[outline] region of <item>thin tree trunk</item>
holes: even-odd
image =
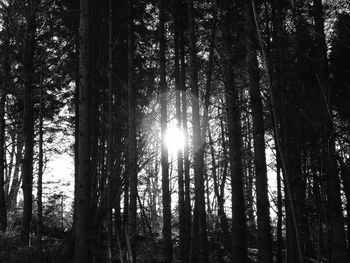
[[[262,53],[263,63],[266,73],[268,80],[268,84],[273,115],[274,130],[276,139],[275,143],[278,149],[280,156],[282,170],[284,175],[285,183],[285,187],[287,191],[287,195],[286,199],[289,203],[289,206],[286,205],[286,211],[288,211],[287,207],[291,208],[290,209],[291,223],[294,229],[295,236],[295,244],[296,244],[299,263],[304,263],[304,257],[303,250],[301,244],[299,229],[296,216],[296,210],[294,196],[292,190],[292,186],[290,180],[290,174],[288,168],[288,163],[286,158],[285,149],[284,145],[282,145],[282,138],[280,130],[280,125],[281,119],[279,113],[276,109],[278,109],[278,103],[276,97],[276,93],[273,89],[272,84],[271,74],[267,59],[264,42],[261,35],[260,29],[258,25],[257,16],[255,9],[255,1],[251,0],[252,7],[253,11],[253,15],[257,32],[259,44],[261,48]]]
[[[24,97],[24,126],[25,148],[22,170],[22,176],[23,184],[22,182],[23,196],[23,216],[21,234],[21,243],[28,246],[30,237],[30,227],[32,215],[32,199],[33,177],[33,157],[34,135],[34,104],[33,99],[34,65],[35,43],[36,21],[36,11],[39,4],[39,0],[31,2],[29,6],[29,13],[26,20],[26,34],[24,48],[24,90],[25,88]]]
[[[107,180],[108,178],[107,187],[107,208],[108,236],[108,243],[107,241],[108,251],[107,258],[108,262],[112,262],[112,253],[113,229],[112,206],[112,192],[113,158],[112,160],[113,154],[112,155],[113,145],[113,84],[113,23],[113,13],[112,0],[108,0],[108,62],[109,66],[108,71],[108,121],[107,156]]]
[[[186,217],[185,200],[184,177],[184,162],[182,150],[181,148],[177,153],[177,165],[178,187],[178,191],[179,223],[179,237],[180,255],[180,259],[185,263],[186,256],[185,251],[186,247],[186,223],[185,219]],[[174,60],[174,73],[175,77],[176,99],[176,111],[177,129],[181,130],[182,121],[181,108],[181,87],[180,64],[179,44],[180,39],[179,35],[180,31],[179,19],[181,11],[177,2],[175,13],[174,15],[175,17],[174,46],[174,51],[175,55]]]
[[[5,172],[5,111],[6,93],[2,92],[0,100],[0,231],[5,232],[7,227],[7,210],[5,198],[5,178],[4,180]]]
[[[10,175],[11,177],[11,169],[9,169],[8,174],[5,180],[5,176],[6,166],[5,167],[6,159],[6,155],[5,132],[5,128],[6,124],[5,120],[6,98],[7,96],[5,91],[1,92],[0,105],[0,231],[5,232],[7,227],[7,212],[6,199],[8,192],[5,190],[8,190]],[[10,27],[9,29],[10,9],[12,4],[10,1],[6,13],[4,17],[3,25],[4,27],[3,31],[5,35],[5,39],[3,44],[5,53],[2,62],[4,78],[8,78],[10,71],[9,43],[10,39],[9,33]],[[15,147],[12,147],[13,151],[11,153],[11,164],[12,166],[13,155]],[[9,83],[6,79],[1,85],[8,86]]]
[[[201,150],[201,132],[199,108],[199,94],[198,87],[196,43],[193,0],[187,0],[187,10],[189,25],[189,41],[190,63],[190,77],[192,113],[193,137],[194,165],[195,195],[195,203],[192,234],[191,255],[191,262],[194,263],[199,261],[204,263],[208,262],[207,240],[207,227],[206,218],[205,199],[204,182],[203,169],[204,165],[203,154]]]
[[[42,241],[43,221],[43,212],[42,199],[43,171],[43,117],[44,111],[43,106],[44,108],[43,99],[43,74],[42,69],[43,65],[41,65],[40,88],[40,98],[39,121],[39,151],[38,170],[37,193],[37,242],[38,242],[37,246],[39,257],[39,262],[42,262]]]
[[[186,78],[185,48],[184,30],[182,29],[180,37],[180,48],[181,80],[180,84],[182,92],[181,94],[182,114],[182,124],[184,140],[184,147],[183,151],[184,163],[184,182],[185,216],[185,225],[186,229],[185,244],[184,259],[183,257],[184,262],[189,262],[190,253],[191,235],[191,203],[190,180],[190,168],[189,151],[188,136],[187,113]]]
[[[221,241],[225,248],[226,249],[228,250],[230,245],[230,237],[228,227],[228,223],[224,208],[224,197],[221,192],[220,187],[220,186],[223,182],[219,185],[217,171],[216,167],[217,167],[215,154],[214,143],[211,136],[211,132],[209,126],[208,128],[209,142],[210,148],[212,167],[212,175],[214,183],[214,192],[217,199],[218,211],[218,215],[220,222],[221,229],[223,236],[222,240]],[[223,180],[225,180],[225,178],[223,175]]]
[[[245,11],[246,31],[247,64],[248,72],[249,86],[250,102],[252,110],[254,146],[254,158],[256,181],[257,207],[258,247],[258,263],[272,262],[272,241],[270,220],[270,216],[269,212],[270,206],[268,195],[267,172],[265,149],[264,127],[263,114],[263,108],[259,84],[259,72],[256,49],[257,47],[257,43],[255,35],[255,24],[250,4],[247,0],[244,4]]]
[[[137,199],[138,193],[137,186],[138,182],[137,173],[137,153],[136,130],[136,99],[137,93],[136,88],[134,68],[134,49],[135,51],[133,18],[134,0],[128,0],[128,126],[128,169],[130,193],[129,200],[129,232],[130,244],[132,253],[131,258],[131,262],[136,263],[136,248],[137,222]]]
[[[172,263],[172,248],[171,225],[171,197],[169,189],[169,172],[168,151],[165,139],[167,131],[167,95],[166,70],[166,59],[165,54],[166,50],[165,31],[164,22],[165,24],[165,19],[164,0],[159,0],[159,30],[160,52],[159,54],[160,58],[160,81],[159,83],[160,87],[161,121],[161,154],[162,176],[162,190],[163,212],[163,234],[165,246],[165,261],[163,262]]]
[[[16,133],[15,128],[11,128],[9,132],[10,133],[9,135],[11,139],[11,150],[10,157],[8,161],[7,162],[5,158],[5,166],[7,167],[6,172],[5,183],[4,181],[5,187],[4,185],[5,192],[5,196],[6,204],[10,203],[9,202],[10,182],[11,179],[13,175],[13,171],[16,164],[15,163],[16,143]]]
[[[277,231],[276,229],[277,235],[276,259],[276,263],[281,263],[283,262],[282,253],[283,246],[282,225],[282,217],[283,213],[282,208],[282,197],[281,176],[281,170],[278,150],[277,149],[276,158],[277,179]]]
[[[89,103],[89,87],[90,83],[89,64],[89,54],[90,50],[89,41],[89,28],[90,24],[89,11],[89,1],[85,0],[80,0],[80,8],[79,49],[79,115],[78,160],[78,166],[76,194],[76,216],[75,249],[74,262],[77,263],[90,262],[89,243],[88,239],[90,230],[90,189],[90,132],[90,125],[89,114],[90,110]]]
[[[235,86],[233,68],[233,55],[231,34],[230,30],[231,26],[231,21],[232,11],[230,7],[231,3],[227,0],[224,3],[223,9],[228,11],[224,13],[222,29],[223,43],[222,65],[223,69],[225,93],[229,144],[229,157],[231,176],[232,200],[232,258],[234,258],[236,263],[244,263],[248,262],[247,253],[245,207],[243,185],[242,149],[242,140],[240,116],[239,103],[239,94],[238,87]]]
[[[18,133],[17,132],[16,137],[17,141],[15,159],[15,164],[12,181],[8,196],[7,205],[7,206],[9,210],[15,207],[16,202],[21,180],[22,175],[20,174],[21,166],[23,165],[22,154],[24,146],[24,142],[22,136]]]

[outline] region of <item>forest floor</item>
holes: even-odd
[[[40,262],[39,258],[39,254],[36,249],[37,245],[35,239],[35,235],[31,235],[31,245],[26,247],[21,247],[19,244],[19,234],[14,232],[8,233],[0,235],[0,262],[13,263],[35,263]],[[69,233],[60,238],[44,237],[43,242],[43,258],[42,262],[53,263],[64,263],[72,261],[73,252],[73,248],[64,249],[69,239]],[[164,262],[163,243],[161,239],[153,237],[140,235],[137,239],[136,244],[137,261],[144,263],[159,263]],[[95,239],[92,243],[90,252],[93,263],[108,262],[107,257],[107,243],[105,239],[99,240]],[[210,262],[217,263],[233,262],[229,252],[223,250],[213,242],[208,250]],[[121,262],[127,262],[126,258],[127,248],[126,244],[116,242],[111,246],[115,249],[112,250],[112,262],[118,263]],[[256,262],[257,249],[248,249],[249,260],[251,263]],[[173,262],[182,262],[178,259],[179,251],[178,246],[174,243],[174,258]],[[123,255],[123,260],[121,260],[121,256],[120,249]]]

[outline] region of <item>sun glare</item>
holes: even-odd
[[[175,153],[183,148],[184,142],[184,136],[182,131],[176,127],[172,127],[170,126],[167,131],[165,138],[165,143],[167,147],[170,152]]]

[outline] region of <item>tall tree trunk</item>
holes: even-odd
[[[247,253],[245,207],[243,185],[242,149],[242,140],[240,116],[239,105],[239,94],[238,87],[235,86],[233,68],[233,55],[231,33],[230,31],[231,25],[232,8],[230,7],[231,3],[229,0],[225,0],[223,7],[226,12],[224,13],[222,29],[223,44],[222,57],[222,64],[224,79],[225,94],[229,143],[229,157],[231,176],[232,200],[232,256],[237,263],[243,263],[248,262]]]
[[[164,246],[165,252],[165,262],[170,263],[172,262],[172,248],[171,225],[171,197],[169,189],[169,173],[168,150],[166,144],[167,122],[168,121],[167,114],[167,95],[166,70],[166,58],[165,54],[166,50],[165,31],[165,19],[164,0],[159,0],[159,30],[160,52],[159,54],[160,58],[160,93],[161,115],[161,154],[162,176],[162,190],[163,212],[163,232],[165,247]]]
[[[23,206],[23,216],[21,234],[21,242],[24,246],[29,244],[30,225],[32,216],[32,199],[33,177],[33,167],[34,123],[34,110],[33,93],[34,65],[35,43],[36,21],[36,12],[39,4],[39,0],[31,1],[26,19],[26,34],[24,48],[24,56],[23,60],[24,72],[24,126],[25,148],[22,171]]]
[[[23,158],[22,160],[23,153],[24,143],[22,135],[21,136],[18,132],[15,136],[16,138],[16,149],[15,160],[15,164],[12,181],[10,189],[8,194],[7,205],[8,209],[10,210],[15,207],[17,199],[17,197],[20,185],[22,178],[21,180],[22,175],[20,174],[21,168],[23,164]]]
[[[43,71],[42,69],[43,65],[41,65],[40,82],[40,98],[39,121],[39,139],[38,144],[39,151],[38,170],[37,193],[37,240],[38,244],[37,245],[39,260],[39,262],[42,262],[42,243],[43,221],[43,211],[42,201],[43,167],[43,117],[44,111],[43,106],[44,108],[43,93]]]
[[[268,81],[268,85],[270,96],[275,136],[275,142],[281,161],[281,167],[283,172],[286,192],[286,209],[287,227],[287,231],[292,231],[288,233],[294,237],[288,236],[294,241],[289,243],[296,248],[293,254],[289,253],[295,261],[299,260],[299,263],[304,263],[304,255],[300,237],[300,233],[296,213],[296,208],[293,191],[291,180],[290,161],[288,157],[286,143],[287,138],[281,131],[286,125],[285,121],[281,117],[279,113],[281,110],[281,101],[278,100],[278,90],[273,88],[272,83],[271,70],[268,63],[268,59],[266,53],[264,41],[259,27],[255,4],[255,0],[251,0],[253,15],[259,43],[262,53],[263,66],[264,66]],[[282,20],[277,19],[276,23],[277,31],[281,33],[281,24]],[[282,87],[282,82],[278,79],[278,86]],[[277,65],[277,69],[281,70],[281,65]],[[278,45],[281,45],[281,41],[277,41]],[[279,14],[280,18],[281,14]]]
[[[270,206],[268,195],[267,173],[265,149],[264,127],[263,114],[263,108],[259,84],[259,72],[256,49],[257,47],[255,24],[252,12],[250,1],[245,1],[244,6],[245,10],[246,32],[247,63],[249,83],[250,102],[252,110],[253,127],[254,149],[254,158],[256,181],[257,207],[258,247],[258,263],[272,262],[272,241],[269,210]]]
[[[5,198],[5,178],[4,180],[5,172],[5,110],[6,94],[5,92],[1,92],[0,105],[0,231],[5,232],[7,227],[7,210]]]
[[[5,232],[7,227],[7,214],[6,197],[7,197],[11,174],[11,169],[9,169],[8,173],[5,180],[5,174],[6,168],[5,163],[6,155],[5,132],[5,128],[6,124],[5,120],[6,98],[7,97],[6,92],[1,92],[0,105],[0,231]],[[9,51],[10,46],[9,23],[11,12],[10,14],[11,3],[10,1],[3,19],[3,25],[4,27],[3,32],[5,36],[4,43],[3,42],[5,52],[2,63],[4,78],[8,78],[10,71],[10,56],[9,58],[10,49]],[[11,162],[13,159],[14,151],[15,147],[13,145],[11,153]],[[1,85],[7,86],[9,85],[9,81],[5,80]],[[10,165],[12,166],[12,161]]]
[[[201,149],[201,132],[199,108],[199,96],[198,87],[196,43],[195,29],[193,0],[187,0],[187,10],[189,25],[189,42],[190,64],[190,79],[191,93],[193,136],[194,167],[195,193],[195,202],[193,222],[191,252],[191,262],[194,263],[199,261],[204,263],[208,262],[207,240],[207,226],[206,219],[205,200],[204,181],[203,170],[204,164],[203,155]]]
[[[325,131],[323,133],[323,140],[326,170],[325,172],[327,189],[328,209],[327,214],[330,227],[329,236],[330,234],[330,249],[331,253],[330,258],[331,262],[338,262],[336,263],[346,262],[347,255],[346,250],[346,240],[340,191],[340,187],[339,170],[338,170],[336,157],[334,131],[332,115],[332,106],[329,101],[330,100],[329,95],[330,89],[328,77],[327,48],[324,29],[323,7],[321,0],[313,0],[315,28],[315,42],[318,52],[317,57],[318,67],[317,80],[320,87],[320,91],[323,119],[323,127],[325,127]]]
[[[136,261],[136,255],[135,246],[137,230],[137,199],[138,193],[137,186],[138,182],[137,173],[137,153],[136,130],[136,99],[137,93],[135,80],[134,65],[134,52],[135,48],[134,37],[133,11],[134,7],[134,0],[128,0],[128,126],[128,165],[129,185],[130,189],[129,206],[129,236],[131,240],[131,251],[132,249],[131,261],[135,263]]]
[[[108,246],[108,253],[107,258],[108,262],[112,262],[112,249],[113,236],[112,199],[112,186],[113,164],[113,153],[112,155],[113,147],[113,74],[113,12],[113,4],[112,0],[109,0],[108,3],[108,126],[107,151],[107,180],[107,212],[108,236],[107,240]]]
[[[188,136],[187,113],[187,108],[186,81],[185,45],[185,38],[184,36],[185,32],[182,26],[180,33],[180,49],[181,81],[180,83],[182,92],[181,91],[182,121],[182,128],[184,139],[184,147],[183,151],[184,165],[184,190],[185,222],[186,231],[185,240],[186,241],[185,245],[184,258],[183,257],[184,262],[189,262],[190,253],[191,233],[191,203],[190,180],[190,168],[189,151]]]
[[[184,162],[182,150],[181,148],[177,153],[177,167],[178,187],[178,191],[179,223],[179,236],[180,256],[180,260],[186,263],[186,256],[185,252],[186,248],[186,220],[185,198],[184,179]],[[180,40],[180,21],[179,21],[181,9],[180,8],[178,2],[177,3],[174,15],[175,19],[174,44],[174,55],[175,53],[174,62],[175,88],[176,88],[176,111],[177,129],[181,130],[182,121],[181,108],[181,87],[180,64],[179,44]]]
[[[217,168],[215,152],[214,143],[211,134],[210,128],[208,128],[209,141],[211,157],[212,167],[212,175],[214,183],[214,192],[217,199],[218,211],[218,215],[220,222],[221,229],[223,237],[221,239],[220,237],[221,244],[223,244],[226,250],[227,249],[228,250],[230,246],[230,241],[227,218],[225,213],[224,206],[224,197],[220,190],[220,186],[225,183],[223,182],[219,183],[217,172]],[[222,180],[225,180],[225,177],[223,176]]]
[[[90,83],[89,64],[90,45],[89,44],[89,29],[90,25],[89,10],[89,1],[85,0],[80,0],[80,8],[79,49],[79,115],[78,160],[78,166],[76,194],[76,216],[75,249],[74,262],[77,263],[90,262],[89,249],[89,243],[88,239],[90,230],[90,186],[90,124],[89,114],[90,110],[89,103],[90,99],[89,88]]]
[[[277,173],[276,171],[277,177],[277,228],[276,230],[277,234],[276,259],[276,263],[281,263],[283,262],[282,255],[283,244],[282,227],[282,217],[283,213],[282,208],[282,197],[281,176],[281,167],[280,163],[278,149],[276,152],[276,165]]]

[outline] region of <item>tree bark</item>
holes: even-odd
[[[189,42],[190,64],[190,79],[191,93],[193,136],[194,167],[195,193],[195,202],[193,224],[192,230],[191,258],[191,262],[194,263],[199,261],[204,263],[208,262],[207,240],[207,228],[206,217],[205,200],[204,181],[203,170],[204,164],[203,155],[201,149],[201,132],[199,108],[199,96],[198,87],[196,43],[195,29],[193,0],[187,0],[187,10],[189,25]]]
[[[282,263],[283,261],[282,252],[283,246],[282,225],[283,220],[282,217],[283,213],[282,208],[282,197],[281,176],[281,169],[278,150],[276,150],[276,166],[277,172],[276,170],[277,182],[277,228],[276,230],[277,234],[276,239],[277,237],[276,256],[276,263]]]
[[[26,32],[24,48],[23,68],[24,72],[24,128],[25,148],[22,171],[23,206],[23,216],[21,234],[21,242],[24,246],[29,244],[30,225],[32,216],[32,199],[33,177],[33,157],[34,135],[34,109],[33,94],[34,84],[33,86],[34,78],[34,65],[35,43],[36,21],[36,12],[39,4],[39,0],[30,2],[29,9],[26,18]]]
[[[136,129],[136,99],[137,93],[135,80],[134,65],[134,54],[135,50],[134,35],[134,27],[133,18],[134,0],[128,0],[128,126],[128,165],[129,185],[130,189],[129,204],[129,237],[131,241],[131,248],[132,252],[131,259],[132,262],[136,263],[136,255],[135,246],[137,231],[137,201],[138,191],[137,187],[138,183],[137,172],[137,152]]]
[[[323,149],[326,167],[325,176],[326,176],[327,194],[328,205],[327,208],[327,215],[329,222],[330,229],[329,233],[330,237],[330,261],[339,263],[347,261],[346,237],[345,233],[342,206],[340,191],[340,187],[339,170],[337,166],[335,147],[334,129],[332,115],[332,107],[329,96],[330,88],[328,76],[327,48],[324,29],[323,7],[321,0],[313,0],[315,28],[315,43],[318,51],[317,58],[316,56],[318,66],[317,79],[320,89],[320,93],[322,109],[323,125],[325,129],[323,133]]]
[[[255,24],[252,12],[250,1],[245,1],[244,6],[245,10],[246,32],[247,63],[249,87],[250,103],[252,110],[254,149],[254,158],[256,182],[257,205],[258,249],[258,263],[268,262],[272,262],[272,241],[269,208],[270,210],[270,205],[268,195],[267,172],[265,149],[265,133],[263,117],[263,108],[259,84],[259,72],[256,49],[257,45]]]
[[[229,143],[229,157],[231,176],[232,200],[232,256],[236,262],[241,263],[248,262],[247,253],[245,207],[243,185],[242,149],[242,140],[240,116],[238,91],[238,87],[234,84],[233,61],[233,55],[231,33],[230,31],[231,25],[232,10],[230,6],[231,2],[227,0],[223,3],[225,12],[223,17],[222,34],[223,39],[222,44],[222,53],[221,62],[223,70],[226,106]]]
[[[90,45],[89,44],[89,29],[90,25],[89,10],[89,0],[80,0],[80,8],[79,49],[79,115],[78,160],[78,167],[76,193],[76,210],[75,249],[74,262],[77,263],[90,262],[89,243],[88,239],[90,230],[90,189],[90,138],[90,123],[89,114],[90,110],[89,103],[90,99],[89,88],[90,83],[89,64]]]
[[[181,148],[177,153],[177,167],[178,187],[178,191],[179,223],[179,235],[180,257],[180,261],[181,259],[184,263],[186,259],[185,249],[186,251],[186,217],[185,200],[184,177],[184,162],[182,150]],[[181,10],[178,1],[176,7],[174,14],[175,25],[174,36],[174,73],[175,77],[176,99],[176,111],[177,129],[181,130],[182,121],[181,102],[181,87],[180,64],[180,56],[179,52],[180,40],[180,14]]]
[[[185,241],[184,262],[189,262],[190,253],[191,235],[192,230],[191,219],[192,216],[191,211],[191,203],[190,180],[190,168],[189,151],[188,136],[187,113],[187,108],[186,81],[185,45],[184,30],[185,29],[181,28],[180,37],[180,57],[181,73],[180,71],[181,82],[180,82],[182,93],[181,91],[182,117],[182,127],[184,139],[184,147],[183,151],[184,165],[184,182],[185,216],[185,222],[186,232]]]
[[[39,137],[38,144],[39,151],[38,170],[37,193],[37,239],[38,245],[37,249],[38,249],[39,262],[42,262],[43,258],[42,257],[42,249],[43,215],[43,211],[42,201],[43,167],[43,116],[44,112],[43,89],[43,73],[42,69],[43,65],[41,66],[40,81],[40,98],[39,121]]]
[[[0,231],[5,232],[7,227],[7,210],[5,198],[5,178],[4,180],[5,172],[5,111],[6,93],[2,92],[0,100]]]
[[[165,19],[164,0],[159,0],[159,30],[160,52],[159,54],[160,58],[160,81],[159,83],[160,87],[161,121],[161,154],[162,176],[162,185],[163,217],[163,232],[165,247],[164,246],[165,258],[164,262],[171,263],[172,261],[172,247],[171,224],[171,197],[169,189],[169,173],[168,150],[166,144],[167,122],[168,121],[167,114],[167,97],[166,68],[166,58],[165,54],[166,50],[165,31]]]
[[[113,238],[113,221],[112,208],[113,204],[112,199],[112,187],[113,165],[113,4],[112,0],[109,0],[108,3],[108,118],[108,125],[107,152],[107,212],[108,236],[107,240],[108,252],[107,258],[108,262],[112,262],[112,254],[113,246],[112,248]]]

